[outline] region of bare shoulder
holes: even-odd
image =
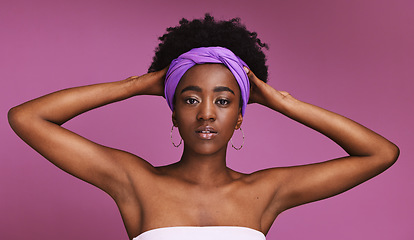
[[[253,184],[266,185],[270,184],[274,187],[279,182],[283,179],[283,177],[286,173],[287,168],[279,167],[275,167],[273,168],[269,168],[256,171],[249,174],[243,174],[242,179],[245,181]]]
[[[284,172],[284,168],[268,168],[270,169],[265,169],[257,171],[247,174],[234,171],[233,175],[235,180],[238,184],[237,184],[241,190],[244,189],[249,192],[254,194],[263,199],[270,201],[276,193],[282,183]]]
[[[276,218],[282,211],[282,209],[280,205],[274,203],[282,182],[283,169],[279,168],[270,168],[253,172],[249,174],[238,173],[234,174],[240,177],[236,180],[237,184],[237,191],[231,195],[234,196],[240,196],[241,202],[240,206],[249,209],[249,216],[245,216],[246,219],[254,219],[255,222],[258,222],[263,232],[267,232]]]

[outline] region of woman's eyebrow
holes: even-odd
[[[235,95],[234,91],[229,88],[230,87],[222,86],[216,86],[213,90],[213,92],[218,92],[227,91]],[[191,91],[202,92],[202,89],[200,87],[192,85],[191,85],[189,86],[188,86],[183,89],[182,88],[181,94],[186,91]]]
[[[200,87],[191,85],[189,86],[188,86],[183,89],[182,88],[181,94],[186,91],[191,91],[202,92],[202,89]]]
[[[230,92],[234,95],[235,95],[234,92],[234,91],[227,87],[223,86],[218,86],[214,88],[213,91],[215,92],[219,92],[226,91]]]

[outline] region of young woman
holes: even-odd
[[[15,132],[29,145],[58,167],[71,174],[102,189],[114,199],[119,209],[130,239],[142,240],[161,239],[233,239],[249,240],[264,239],[274,220],[280,213],[292,207],[330,197],[345,191],[375,176],[390,167],[397,159],[399,151],[395,145],[381,136],[353,121],[335,113],[301,101],[286,92],[276,90],[266,83],[267,69],[261,48],[266,46],[253,33],[246,30],[237,19],[217,22],[207,14],[204,19],[189,21],[183,19],[177,27],[167,29],[168,33],[161,37],[161,41],[148,74],[133,77],[120,81],[61,90],[16,106],[9,111],[9,122]],[[139,95],[151,95],[164,96],[172,110],[173,127],[178,127],[184,148],[181,159],[173,164],[155,168],[144,159],[129,153],[97,144],[61,127],[63,123],[82,113],[98,107]],[[226,166],[226,151],[233,132],[241,127],[247,102],[260,104],[318,131],[333,140],[347,152],[350,156],[309,165],[266,169],[249,174],[237,172]]]

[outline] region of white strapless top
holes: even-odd
[[[154,229],[144,232],[137,236],[132,240],[227,240],[231,239],[244,240],[266,240],[265,235],[261,232],[257,230],[251,228],[235,226],[205,226],[201,227],[195,226],[178,226],[174,227],[166,227]]]

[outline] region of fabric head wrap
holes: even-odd
[[[242,104],[242,114],[244,117],[245,110],[249,99],[250,85],[248,77],[243,67],[244,66],[248,67],[247,64],[227,48],[219,47],[203,47],[199,48],[195,48],[181,55],[172,61],[166,74],[164,93],[168,104],[171,110],[174,108],[173,101],[176,88],[181,78],[187,70],[197,64],[214,63],[220,63],[225,65],[233,74],[241,90]]]

